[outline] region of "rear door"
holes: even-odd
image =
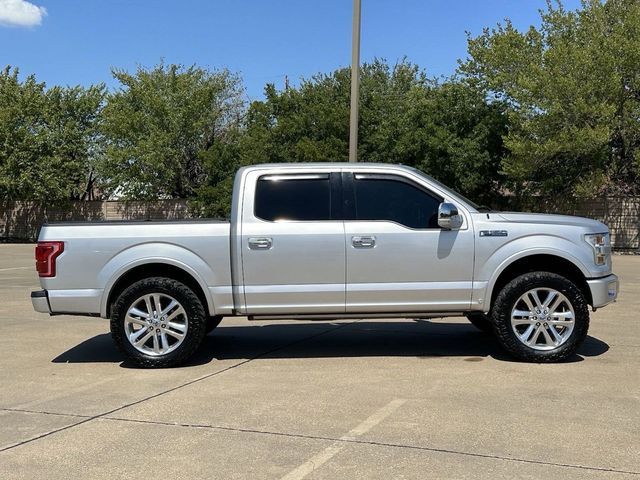
[[[347,313],[370,312],[417,312],[463,310],[469,309],[472,289],[474,246],[473,232],[467,214],[460,230],[442,230],[437,224],[438,206],[445,198],[428,187],[400,174],[356,173],[345,173],[343,179],[347,204],[352,204],[345,225],[347,249],[347,280],[346,309]]]
[[[247,192],[244,197],[241,227],[242,257],[246,310],[248,314],[292,314],[345,312],[345,248],[344,223],[341,219],[341,203],[340,174],[327,171],[308,173],[304,171],[278,174],[263,174],[259,170],[248,174],[247,185],[255,185],[253,192]]]

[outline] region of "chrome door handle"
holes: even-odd
[[[356,248],[371,248],[375,247],[376,242],[376,238],[373,236],[352,236],[352,245]]]
[[[267,250],[272,248],[272,239],[265,237],[251,237],[248,241],[249,248],[253,250]]]

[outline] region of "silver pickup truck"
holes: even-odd
[[[314,320],[373,317],[423,318],[464,315],[480,329],[493,331],[504,348],[520,360],[539,362],[561,361],[574,353],[585,339],[589,323],[589,304],[594,310],[616,300],[619,279],[611,271],[611,251],[608,227],[594,220],[567,216],[495,212],[479,206],[417,170],[393,164],[263,164],[240,169],[235,178],[230,221],[122,222],[66,223],[44,225],[36,249],[36,265],[42,289],[31,294],[34,309],[39,312],[110,318],[112,337],[126,356],[141,367],[175,366],[194,354],[204,338],[225,316],[246,316],[251,320],[303,319]]]

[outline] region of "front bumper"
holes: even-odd
[[[49,302],[48,295],[46,290],[42,290],[36,291],[31,292],[31,299],[33,308],[36,312],[45,313],[51,313],[51,310]]]
[[[606,305],[616,300],[619,289],[619,281],[617,276],[613,274],[608,276],[595,279],[588,279],[587,283],[591,292],[592,302],[592,307],[595,309]]]

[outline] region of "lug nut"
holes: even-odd
[[[540,322],[536,322],[536,326],[540,326]]]
[[[160,329],[156,329],[156,332],[159,333],[160,333]]]
[[[166,324],[161,324],[161,326],[162,328],[166,328]]]

